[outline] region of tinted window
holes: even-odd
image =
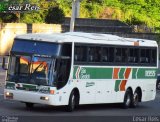
[[[150,59],[151,63],[156,64],[157,60],[157,50],[156,49],[152,49],[151,52],[151,61]]]
[[[114,48],[113,47],[109,47],[109,62],[114,62]]]
[[[97,47],[88,47],[88,61],[91,62],[100,62],[101,56],[101,48]]]
[[[70,44],[63,44],[61,50],[61,55],[64,56],[69,56],[70,58],[71,55],[72,50],[71,52],[72,49],[72,45]]]
[[[123,62],[123,63],[128,61],[125,59],[129,58],[127,57],[128,55],[126,54],[128,54],[127,50],[128,52],[127,48],[116,48],[115,51],[116,54],[114,55],[116,56],[115,61],[118,62]]]
[[[149,63],[149,56],[146,56],[150,54],[147,54],[147,49],[141,49],[140,52],[140,63]]]
[[[60,51],[60,45],[55,43],[42,42],[27,40],[23,40],[17,39],[19,40],[15,40],[11,51],[23,53],[35,54],[44,55],[49,55],[53,56],[52,55],[56,56],[59,55]]]
[[[123,46],[99,45],[84,44],[84,46],[79,46],[80,44],[75,48],[75,63],[78,63],[76,62],[86,65],[105,65],[118,66],[122,65],[127,66],[156,66],[157,58],[157,52],[156,48],[140,47]]]
[[[87,61],[87,47],[83,46],[76,46],[75,49],[74,60],[78,62],[83,62]]]
[[[129,54],[128,58],[128,62],[131,63],[138,63],[139,59],[139,49],[135,48],[129,48],[129,52],[128,56]]]

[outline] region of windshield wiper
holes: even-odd
[[[34,74],[37,70],[44,62],[45,61],[41,62],[33,72],[32,74]],[[33,65],[33,64],[32,63],[32,65]]]

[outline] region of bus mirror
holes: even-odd
[[[8,70],[6,63],[6,57],[3,57],[2,62],[2,69],[7,70]]]

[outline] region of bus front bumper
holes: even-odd
[[[58,101],[58,96],[55,94],[51,95],[53,94],[45,94],[37,92],[26,91],[18,90],[11,90],[5,89],[4,92],[4,98],[8,100],[13,100],[22,102],[35,103],[42,104],[51,105],[58,106],[59,101],[58,103],[57,99]]]

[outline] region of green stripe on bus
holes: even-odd
[[[156,69],[152,69],[148,68],[149,69],[139,69],[137,75],[137,79],[152,79],[156,78],[157,74],[157,70]]]
[[[137,69],[139,68],[135,68],[131,71],[133,71],[132,74],[132,79],[155,79],[157,76],[157,69],[155,68],[141,68]]]
[[[113,68],[99,68],[93,67],[95,68],[91,67],[81,67],[80,71],[78,71],[78,67],[74,67],[73,78],[76,79],[77,77],[76,76],[78,75],[80,79],[112,79]]]
[[[113,79],[113,68],[105,68],[101,67],[103,68],[97,67],[99,68],[95,67],[85,67],[81,66],[81,69],[79,66],[75,66],[74,69],[73,74],[73,78],[75,79],[79,79],[77,78],[82,79]],[[157,69],[155,68],[132,68],[132,75],[131,73],[132,77],[130,78],[135,79],[155,79],[157,75],[156,76],[157,72]],[[118,75],[119,77],[119,79],[124,79],[124,74],[126,70],[126,68],[121,68]]]
[[[116,92],[119,91],[119,86],[121,82],[121,80],[116,80],[115,83],[115,90]]]
[[[112,76],[113,68],[87,68],[87,70],[86,74],[90,75],[90,79],[112,79]]]
[[[138,68],[133,68],[132,71],[132,78],[135,79],[137,78],[137,73],[136,75]]]
[[[119,74],[119,79],[124,79],[124,76],[125,68],[121,68]]]

